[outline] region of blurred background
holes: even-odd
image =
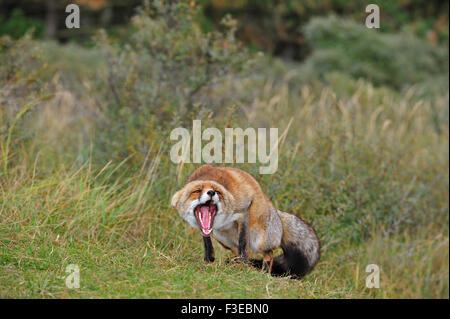
[[[190,2],[194,5],[201,5],[202,9],[195,18],[205,32],[217,27],[224,15],[231,14],[238,21],[237,37],[253,50],[260,50],[278,56],[302,61],[309,52],[302,28],[312,17],[325,16],[331,13],[359,22],[363,23],[367,14],[364,9],[370,2],[362,0],[317,0],[288,0],[284,1],[268,0],[201,0]],[[143,4],[143,0],[75,0],[71,1],[59,0],[1,0],[0,5],[0,34],[8,34],[15,37],[20,37],[33,27],[37,38],[56,39],[60,42],[74,41],[81,43],[89,43],[92,35],[97,28],[106,28],[109,33],[124,37],[131,17],[135,14],[136,7]],[[381,3],[381,32],[396,32],[406,29],[434,44],[448,43],[448,15],[449,1],[394,0]],[[81,5],[81,29],[65,29],[65,8],[70,3]]]

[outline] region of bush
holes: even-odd
[[[332,13],[363,24],[367,14],[364,9],[371,2],[360,0],[320,0],[308,1],[288,0],[284,1],[270,0],[259,1],[253,0],[216,1],[212,0],[201,0],[205,5],[205,16],[203,24],[206,28],[210,28],[213,23],[225,13],[231,13],[239,20],[238,36],[251,46],[254,46],[277,55],[303,60],[309,52],[305,45],[302,30],[305,24],[315,17],[328,15]],[[384,32],[395,32],[407,28],[420,37],[441,44],[448,43],[448,1],[394,0],[390,1],[378,1],[381,11],[381,25],[379,31]]]
[[[356,78],[365,78],[377,85],[386,85],[398,89],[423,82],[437,76],[448,75],[448,50],[435,46],[406,32],[397,34],[383,34],[373,29],[368,29],[363,25],[333,16],[312,19],[305,27],[304,31],[307,42],[313,48],[313,53],[306,61],[306,65],[317,74],[322,77],[329,72],[338,71],[348,74]]]
[[[44,28],[44,24],[42,21],[31,18],[25,16],[22,10],[18,8],[15,8],[8,20],[0,16],[0,35],[6,34],[17,39],[21,38],[23,36],[32,29],[33,29],[37,37],[41,37],[43,33]]]
[[[31,133],[26,122],[21,121],[30,110],[39,103],[39,101],[44,95],[47,89],[46,82],[43,77],[46,66],[42,59],[40,49],[31,38],[31,34],[29,33],[18,40],[13,40],[8,36],[0,37],[0,81],[0,143],[2,152],[1,157],[1,163],[5,172],[9,161],[13,158],[15,149],[20,149],[24,140],[31,137]]]
[[[97,44],[107,62],[98,79],[95,91],[105,108],[106,114],[105,128],[107,132],[100,144],[104,147],[111,146],[110,135],[118,136],[113,147],[106,152],[116,157],[123,158],[129,155],[130,151],[145,155],[151,144],[160,140],[157,136],[165,131],[160,129],[169,123],[179,121],[190,122],[191,115],[198,114],[203,109],[211,111],[218,110],[233,103],[233,96],[223,90],[219,93],[220,87],[231,73],[235,76],[249,66],[249,57],[246,51],[235,39],[235,21],[227,16],[222,22],[223,31],[203,33],[193,19],[198,9],[185,3],[164,4],[155,0],[151,5],[145,5],[132,20],[130,41],[122,46],[115,45],[103,31],[97,38]],[[149,131],[156,135],[150,137]]]

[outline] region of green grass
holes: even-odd
[[[411,238],[407,233],[382,238],[377,235],[360,245],[355,245],[343,239],[337,248],[330,251],[330,243],[326,243],[322,252],[322,258],[315,270],[301,281],[284,278],[274,278],[247,266],[227,262],[228,253],[217,244],[217,262],[208,265],[202,261],[202,246],[199,233],[191,231],[166,204],[163,198],[157,201],[160,208],[156,211],[151,207],[137,212],[140,183],[132,185],[120,193],[115,186],[100,185],[94,186],[88,182],[95,176],[83,170],[72,176],[67,176],[58,180],[51,179],[35,183],[10,185],[9,194],[2,193],[2,210],[0,262],[0,296],[4,298],[50,297],[55,298],[184,298],[295,298],[444,297],[448,292],[448,274],[445,269],[448,265],[448,237],[434,234],[443,226],[431,225]],[[370,290],[365,287],[365,265],[376,262],[381,268],[381,288]],[[65,266],[76,263],[80,268],[81,288],[71,290],[65,286]]]
[[[334,250],[331,243],[325,243],[321,261],[313,272],[301,281],[284,278],[274,278],[247,266],[227,262],[228,253],[216,244],[217,260],[213,265],[202,262],[202,246],[199,233],[191,231],[167,205],[165,198],[151,199],[158,208],[150,204],[146,209],[138,210],[142,184],[137,181],[121,192],[114,186],[89,184],[94,175],[82,170],[75,175],[41,181],[10,185],[9,194],[2,193],[2,211],[0,261],[0,296],[5,298],[185,298],[334,298],[445,297],[448,291],[448,237],[438,234],[443,225],[428,225],[423,231],[412,236],[406,232],[392,236],[375,236],[356,246],[344,238]],[[381,268],[381,288],[370,290],[365,287],[365,265],[376,262]],[[76,263],[80,268],[81,288],[71,290],[65,286],[65,266]]]

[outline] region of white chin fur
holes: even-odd
[[[242,216],[242,214],[231,214],[223,212],[223,205],[220,201],[219,197],[216,193],[212,198],[217,207],[217,212],[210,230],[204,235],[208,235],[215,229],[225,229],[229,227],[234,221],[239,220]],[[194,211],[195,207],[206,202],[211,199],[207,194],[203,194],[199,200],[193,200],[189,206],[188,210],[184,213],[183,219],[191,226],[195,228],[200,229]]]
[[[218,195],[217,194],[217,193],[213,196],[212,197],[213,202],[217,205],[220,204],[220,200]]]
[[[198,200],[193,200],[189,206],[188,210],[184,213],[183,219],[192,227],[200,229],[200,226],[199,226],[196,218],[194,212],[195,207],[200,204],[200,201]]]
[[[214,229],[225,229],[232,225],[233,222],[239,220],[243,215],[239,213],[229,214],[226,213],[219,209],[218,208],[218,212],[216,215],[214,222]]]

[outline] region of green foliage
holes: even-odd
[[[145,154],[154,140],[142,134],[157,127],[162,127],[183,119],[187,122],[189,117],[202,108],[217,110],[232,103],[234,96],[223,92],[219,98],[214,92],[232,74],[236,75],[249,67],[249,57],[246,51],[235,38],[235,21],[228,17],[222,21],[223,31],[202,32],[194,19],[197,9],[182,2],[171,4],[156,1],[149,5],[144,6],[132,20],[130,41],[122,46],[115,45],[103,31],[98,35],[97,44],[107,62],[96,84],[97,94],[104,104],[108,118],[106,128],[115,132],[123,132],[117,135],[126,138],[126,141],[116,140],[113,149],[109,149],[107,153],[123,152],[118,156],[124,158],[124,144],[133,150]],[[105,146],[109,140],[108,133],[101,144]]]
[[[45,69],[45,65],[41,55],[41,51],[38,45],[32,40],[32,36],[30,33],[16,41],[8,36],[0,37],[0,58],[2,62],[0,65],[0,87],[4,93],[2,103],[7,103],[8,107],[15,110],[23,104],[23,98],[31,94],[36,94],[41,90],[42,82],[42,76]]]
[[[31,39],[31,34],[28,34],[18,40],[14,40],[7,36],[0,37],[0,127],[1,162],[3,173],[6,173],[8,162],[12,162],[16,150],[20,149],[24,140],[31,137],[31,132],[27,129],[28,123],[22,120],[31,109],[38,104],[40,99],[44,96],[46,88],[46,82],[43,78],[46,67],[42,59],[39,47]]]
[[[341,0],[308,0],[304,1],[292,0],[281,1],[271,0],[264,1],[242,0],[217,1],[212,0],[204,0],[200,2],[205,6],[205,17],[213,21],[230,12],[239,22],[238,36],[249,45],[256,46],[268,52],[302,61],[308,54],[302,29],[313,18],[335,14],[341,17],[363,25],[367,14],[364,10],[369,3],[377,4],[380,8],[381,20],[380,32],[397,32],[406,29],[424,39],[430,36],[433,43],[448,43],[449,36],[448,29],[448,1],[397,0],[387,1]]]
[[[306,25],[304,31],[307,42],[314,49],[312,54],[305,63],[317,74],[322,77],[326,74],[335,71],[345,73],[357,78],[363,78],[367,79],[376,85],[385,85],[398,89],[407,87],[413,84],[421,83],[438,76],[444,79],[449,70],[448,59],[448,50],[434,46],[406,32],[397,34],[383,34],[359,24],[333,16],[325,18],[315,18]],[[445,87],[445,81],[441,86]]]
[[[35,36],[38,37],[42,37],[44,28],[44,24],[43,21],[31,18],[25,16],[23,12],[20,8],[15,8],[12,12],[11,16],[7,19],[4,17],[0,16],[0,36],[5,34],[18,39],[24,35],[31,30],[34,30]]]

